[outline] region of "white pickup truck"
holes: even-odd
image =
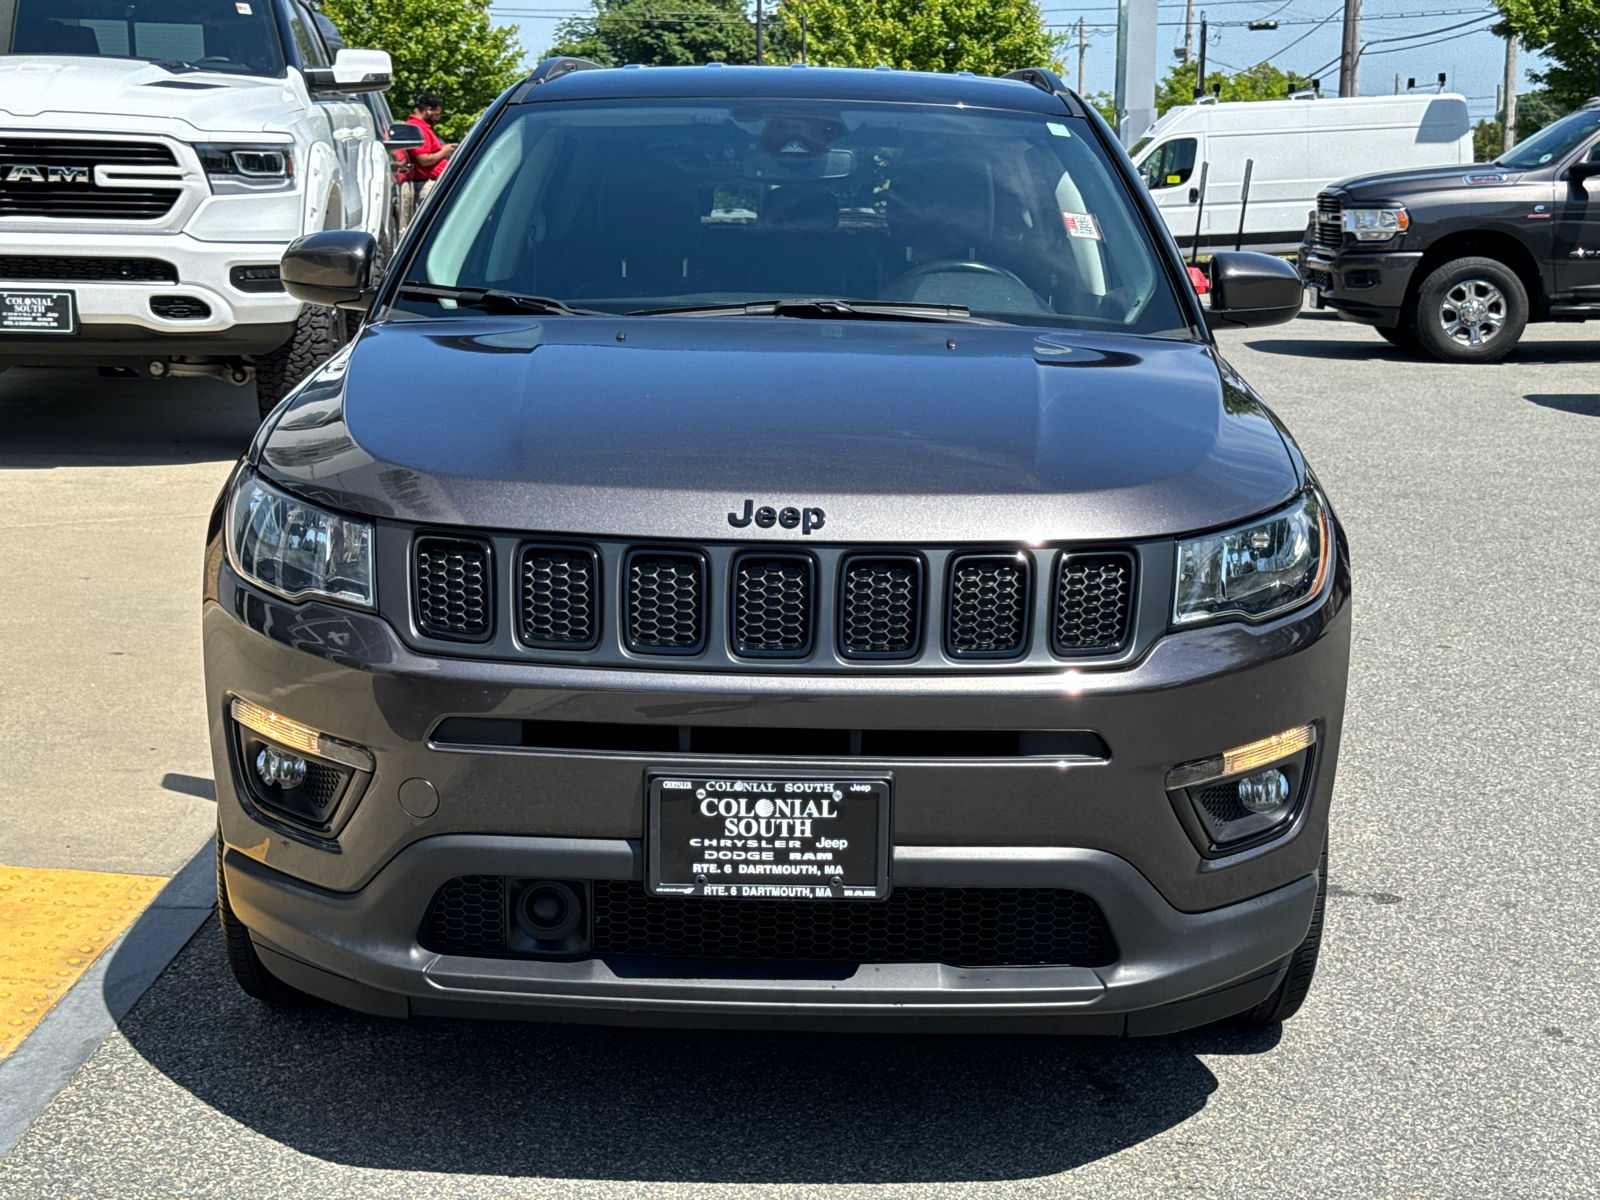
[[[388,111],[374,95],[390,85],[391,59],[382,51],[328,48],[314,15],[298,0],[0,0],[0,341],[0,365],[80,365],[159,378],[214,376],[242,385],[254,380],[263,414],[346,339],[343,313],[302,304],[285,293],[277,274],[284,247],[304,234],[330,229],[363,229],[385,246],[394,236],[392,150],[420,144],[420,129],[383,124]]]

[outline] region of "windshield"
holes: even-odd
[[[18,0],[11,53],[135,58],[161,62],[179,62],[208,71],[281,77],[286,66],[267,0],[68,0]]]
[[[945,107],[788,101],[655,101],[528,105],[512,108],[458,181],[405,278],[430,284],[532,293],[578,307],[617,313],[798,298],[963,306],[975,316],[1028,325],[1081,326],[1187,336],[1187,322],[1130,199],[1081,119]],[[403,311],[438,316],[452,302],[407,299]]]
[[[1494,160],[1496,164],[1508,167],[1524,169],[1539,167],[1563,158],[1600,129],[1600,108],[1574,113],[1552,124]]]

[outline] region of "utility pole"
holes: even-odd
[[[807,64],[807,19],[806,14],[803,10],[800,17],[801,27],[801,36],[800,59],[802,64]]]
[[[1182,65],[1187,65],[1192,61],[1193,41],[1193,0],[1186,0],[1186,4],[1182,61]]]
[[[1506,43],[1505,66],[1503,89],[1504,94],[1503,117],[1503,152],[1512,149],[1516,143],[1516,98],[1518,35],[1513,32],[1508,35]]]
[[[1401,94],[1401,75],[1397,72],[1394,77],[1394,94],[1397,95]]]
[[[764,65],[763,10],[763,0],[756,0],[756,65]]]
[[[1359,95],[1358,75],[1360,48],[1360,26],[1361,0],[1344,0],[1343,31],[1340,60],[1339,95],[1344,98]]]
[[[1086,46],[1085,35],[1085,18],[1080,16],[1077,29],[1078,45],[1077,91],[1081,97],[1084,93],[1084,70]]]
[[[1200,43],[1196,81],[1194,91],[1194,98],[1197,100],[1205,94],[1206,64],[1208,32],[1208,25],[1204,12],[1202,12],[1200,26]]]

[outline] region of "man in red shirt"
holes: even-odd
[[[425,91],[414,96],[414,110],[407,122],[419,127],[423,132],[424,144],[421,149],[406,152],[406,162],[400,176],[401,219],[407,225],[415,211],[447,166],[449,157],[457,147],[457,143],[443,144],[432,127],[443,115],[442,99],[438,94]]]

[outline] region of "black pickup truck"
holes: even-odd
[[[1447,362],[1495,362],[1511,352],[1529,321],[1574,321],[1600,317],[1600,99],[1596,99],[1489,163],[1372,174],[1341,181],[1320,193],[1301,254],[1302,275],[1317,307],[1335,309],[1346,319],[1369,324],[1396,347],[1423,351]]]

